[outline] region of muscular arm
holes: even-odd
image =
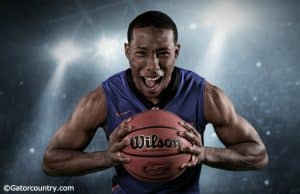
[[[100,87],[91,92],[80,101],[72,115],[71,118],[58,129],[49,144],[44,155],[43,166],[43,170],[50,175],[79,175],[107,168],[112,165],[106,160],[106,152],[97,152],[89,153],[83,152],[84,148],[88,145],[96,130],[99,127],[104,123],[106,116],[105,96],[102,88]]]
[[[260,169],[267,165],[268,161],[268,156],[264,144],[253,126],[241,116],[236,113],[233,105],[229,98],[218,88],[206,82],[205,91],[205,115],[208,122],[212,123],[219,138],[226,147],[227,148],[218,148],[204,147],[204,159],[203,163],[213,167],[234,170],[241,170]]]

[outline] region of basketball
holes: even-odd
[[[183,153],[179,151],[179,145],[192,146],[190,142],[183,138],[177,135],[178,131],[186,131],[186,129],[179,125],[179,122],[183,120],[173,113],[163,110],[149,110],[138,114],[133,117],[130,123],[132,130],[125,138],[130,139],[130,144],[121,151],[130,157],[130,162],[124,165],[124,167],[129,174],[140,180],[150,182],[164,182],[172,180],[180,175],[185,171],[179,167],[191,159],[191,154],[187,153]]]

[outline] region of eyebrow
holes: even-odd
[[[171,50],[171,48],[166,47],[162,47],[160,48],[159,48],[155,51],[162,51]],[[137,47],[136,48],[136,49],[147,50],[149,50],[145,47],[141,47],[139,46]]]
[[[142,47],[139,46],[137,47],[134,48],[137,49],[147,50],[147,48],[146,47]]]

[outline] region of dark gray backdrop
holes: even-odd
[[[48,177],[41,170],[41,161],[44,150],[55,130],[59,126],[68,118],[76,103],[85,93],[95,88],[105,79],[114,73],[127,68],[128,64],[123,53],[123,44],[126,39],[127,25],[134,16],[143,11],[151,9],[165,11],[176,21],[179,29],[179,42],[183,45],[177,66],[191,69],[206,77],[206,79],[222,88],[232,99],[238,112],[249,120],[257,129],[267,147],[270,159],[268,167],[263,171],[233,172],[204,167],[202,173],[200,182],[202,193],[281,194],[300,193],[299,178],[300,174],[298,149],[300,132],[299,128],[300,82],[300,1],[181,1],[177,0],[153,1],[114,0],[98,1],[47,1],[43,0],[29,1],[6,1],[0,2],[1,25],[0,36],[0,105],[1,155],[0,194],[4,185],[75,185],[75,193],[93,194],[100,193],[109,193],[111,176],[115,172],[111,169],[79,177]],[[62,68],[62,63],[52,54],[64,42],[72,42],[80,51],[80,55]],[[103,150],[108,145],[100,128],[86,151]],[[205,134],[205,145],[222,146],[209,125]],[[99,51],[97,44],[104,37],[115,47]],[[72,50],[60,57],[67,57],[75,51]]]

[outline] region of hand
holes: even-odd
[[[193,167],[203,162],[205,158],[204,148],[202,144],[202,138],[200,133],[190,124],[184,121],[178,123],[188,131],[183,132],[183,131],[178,132],[178,135],[186,139],[190,142],[191,142],[192,146],[180,146],[180,150],[181,152],[190,153],[192,154],[192,157],[190,161],[181,165],[181,168]]]
[[[109,141],[108,149],[106,153],[106,158],[110,166],[120,165],[121,164],[128,163],[130,159],[130,158],[122,153],[121,150],[131,143],[130,142],[128,139],[124,138],[131,130],[131,126],[128,125],[132,119],[131,117],[121,122],[119,125],[113,132],[110,136]]]

